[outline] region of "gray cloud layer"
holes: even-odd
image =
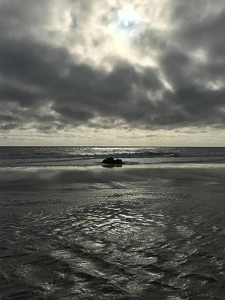
[[[57,31],[52,30],[48,31],[48,38],[44,37],[51,12],[50,5],[59,2],[43,1],[35,2],[31,5],[31,1],[0,1],[0,128],[4,130],[34,128],[47,132],[57,129],[64,129],[81,125],[96,128],[114,128],[116,120],[131,128],[156,129],[162,128],[167,129],[195,126],[203,127],[208,126],[223,128],[225,123],[225,89],[224,84],[225,66],[223,34],[225,26],[225,11],[221,1],[211,5],[212,1],[171,1],[171,21],[172,29],[164,35],[164,42],[162,43],[161,35],[153,28],[145,27],[130,43],[137,53],[146,57],[154,49],[155,66],[134,63],[129,56],[125,59],[115,53],[109,69],[98,63],[94,64],[75,51],[70,51],[68,40],[61,44],[57,43]],[[94,5],[79,8],[88,21],[88,14],[94,13],[95,9]],[[104,43],[100,35],[98,47],[99,52]],[[48,41],[50,32],[54,39]],[[81,39],[81,30],[76,47]],[[65,1],[63,5],[68,5],[69,1]],[[79,14],[77,20],[79,28]],[[107,21],[101,19],[102,24]],[[108,15],[106,10],[103,15]],[[70,28],[75,31],[80,29]]]

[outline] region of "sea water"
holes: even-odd
[[[172,164],[177,163],[216,163],[225,162],[225,147],[141,147],[63,147],[59,147],[0,147],[0,166],[50,166],[74,166],[99,165],[104,158],[113,156],[115,158],[120,158],[127,164],[153,164],[168,163]]]

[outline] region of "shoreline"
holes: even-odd
[[[125,162],[121,165],[109,165],[105,164],[103,165],[100,161],[99,164],[88,165],[43,165],[39,164],[31,165],[27,164],[27,165],[23,164],[13,165],[0,166],[0,172],[1,170],[12,169],[39,169],[37,168],[44,169],[96,169],[101,168],[108,169],[106,168],[112,169],[135,168],[135,169],[139,168],[143,169],[144,168],[155,168],[153,169],[160,168],[172,168],[170,169],[179,168],[200,168],[198,167],[207,168],[225,168],[225,162],[167,162],[163,163],[161,162],[157,163],[135,164],[128,164]]]
[[[33,179],[37,179],[40,177],[47,181],[56,175],[61,173],[74,175],[74,184],[76,180],[80,181],[81,177],[77,176],[80,174],[82,177],[84,183],[86,178],[88,182],[89,177],[98,179],[102,176],[103,179],[105,174],[111,176],[117,175],[119,180],[126,180],[126,178],[132,180],[132,175],[141,177],[144,179],[150,177],[161,176],[173,179],[186,174],[193,175],[206,175],[206,178],[217,175],[217,176],[225,179],[225,164],[216,164],[178,164],[174,165],[168,164],[136,165],[110,166],[105,167],[101,165],[93,166],[47,166],[43,167],[37,166],[30,166],[4,167],[0,167],[0,183],[8,181],[12,181],[21,179],[23,180],[30,179],[30,176],[26,177],[25,174],[32,174],[34,175]],[[48,175],[43,178],[43,174]]]
[[[37,198],[46,197],[51,194],[51,198],[55,194],[63,199],[70,197],[74,197],[75,193],[83,191],[87,191],[87,193],[94,193],[98,198],[98,192],[102,190],[110,192],[118,190],[119,192],[128,193],[130,190],[150,193],[151,188],[158,189],[165,188],[169,189],[190,187],[188,188],[199,189],[205,188],[209,190],[217,188],[220,192],[224,190],[225,176],[225,164],[211,164],[197,165],[189,164],[172,166],[168,165],[134,165],[125,165],[122,167],[105,168],[100,165],[96,166],[57,167],[32,167],[0,168],[0,195],[10,197],[10,195],[16,198],[18,194],[23,194],[27,198],[30,192],[35,193]]]

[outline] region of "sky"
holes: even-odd
[[[225,4],[223,0],[63,0],[0,0],[0,146],[23,145],[75,145],[192,146],[225,146]]]

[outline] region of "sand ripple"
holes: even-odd
[[[174,191],[166,196],[176,203],[173,208],[164,203],[165,195],[154,202],[154,194],[151,199],[152,205],[144,197],[137,201],[120,200],[103,203],[97,203],[84,207],[68,209],[62,213],[52,211],[48,212],[26,213],[16,219],[8,209],[1,218],[0,247],[0,283],[2,300],[27,299],[167,299],[175,300],[184,299],[224,299],[225,283],[225,270],[224,247],[225,233],[220,213],[216,215],[206,209],[203,213],[197,213],[196,204],[187,210],[185,205],[179,205]]]

